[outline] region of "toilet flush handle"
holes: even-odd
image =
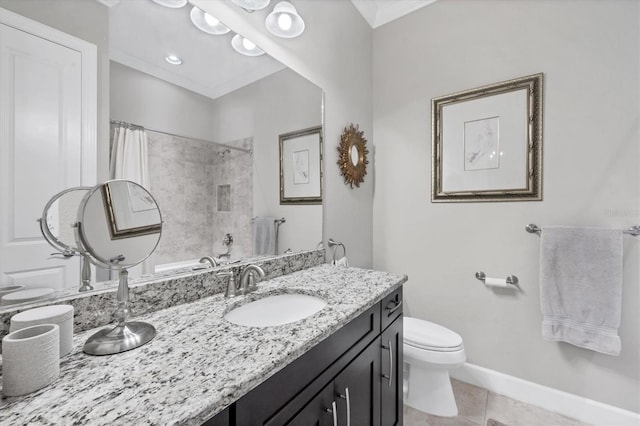
[[[389,381],[388,387],[392,387],[393,377],[393,347],[390,340],[388,342],[388,346],[382,344],[382,348],[385,349],[389,350],[389,375],[383,374],[381,376]]]

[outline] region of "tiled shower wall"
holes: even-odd
[[[234,239],[231,254],[235,257],[251,255],[252,169],[251,155],[233,150],[222,155],[223,148],[210,143],[148,131],[149,168],[151,192],[156,199],[163,215],[164,224],[162,237],[154,256],[155,265],[170,263],[199,258],[206,255],[215,256],[225,251],[221,241],[226,233],[232,234]],[[237,146],[252,145],[249,139],[235,142]],[[225,199],[217,200],[219,191]],[[228,200],[224,194],[225,190],[229,191]]]
[[[253,194],[253,166],[252,155],[241,151],[231,150],[223,155],[214,155],[212,171],[214,186],[214,210],[212,227],[213,235],[213,254],[217,255],[226,251],[226,247],[222,244],[225,234],[229,233],[233,236],[234,242],[231,248],[231,258],[234,259],[252,256],[252,227],[251,220],[253,210],[252,206]],[[251,150],[253,145],[253,138],[247,138],[224,143],[230,146]],[[225,194],[228,187],[228,200]],[[223,198],[218,197],[223,194]],[[225,208],[229,206],[229,211]]]

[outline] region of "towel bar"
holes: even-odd
[[[635,236],[639,236],[640,234],[640,225],[636,225],[622,231],[625,234]],[[530,233],[541,233],[543,229],[534,224],[530,224],[526,225],[525,230]]]
[[[510,275],[506,277],[506,283],[509,284],[513,285],[517,285],[519,281],[517,276],[513,275]],[[475,277],[479,280],[484,282],[486,278],[486,274],[484,272],[480,271],[481,272],[476,272]]]

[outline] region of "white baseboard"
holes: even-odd
[[[589,424],[607,426],[640,426],[640,414],[544,386],[482,367],[467,363],[461,367],[450,371],[451,377],[470,384],[481,387],[501,395],[582,421]]]

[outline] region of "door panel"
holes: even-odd
[[[47,287],[58,288],[79,286],[79,262],[76,257],[69,260],[49,259],[54,250],[42,237],[36,219],[42,215],[42,209],[51,196],[64,189],[82,185],[81,157],[82,153],[82,55],[78,51],[7,25],[0,25],[0,285],[20,282],[32,287]]]
[[[334,379],[335,387],[335,396],[338,406],[339,424],[344,425],[363,426],[367,425],[371,426],[380,425],[380,342],[379,338],[372,343]]]
[[[337,426],[337,417],[334,423],[335,398],[333,396],[333,384],[330,383],[317,395],[302,408],[300,412],[295,415],[290,421],[286,423],[289,426]]]
[[[381,370],[382,374],[381,399],[381,424],[387,426],[395,425],[400,426],[403,424],[403,317],[399,315],[381,335]]]

